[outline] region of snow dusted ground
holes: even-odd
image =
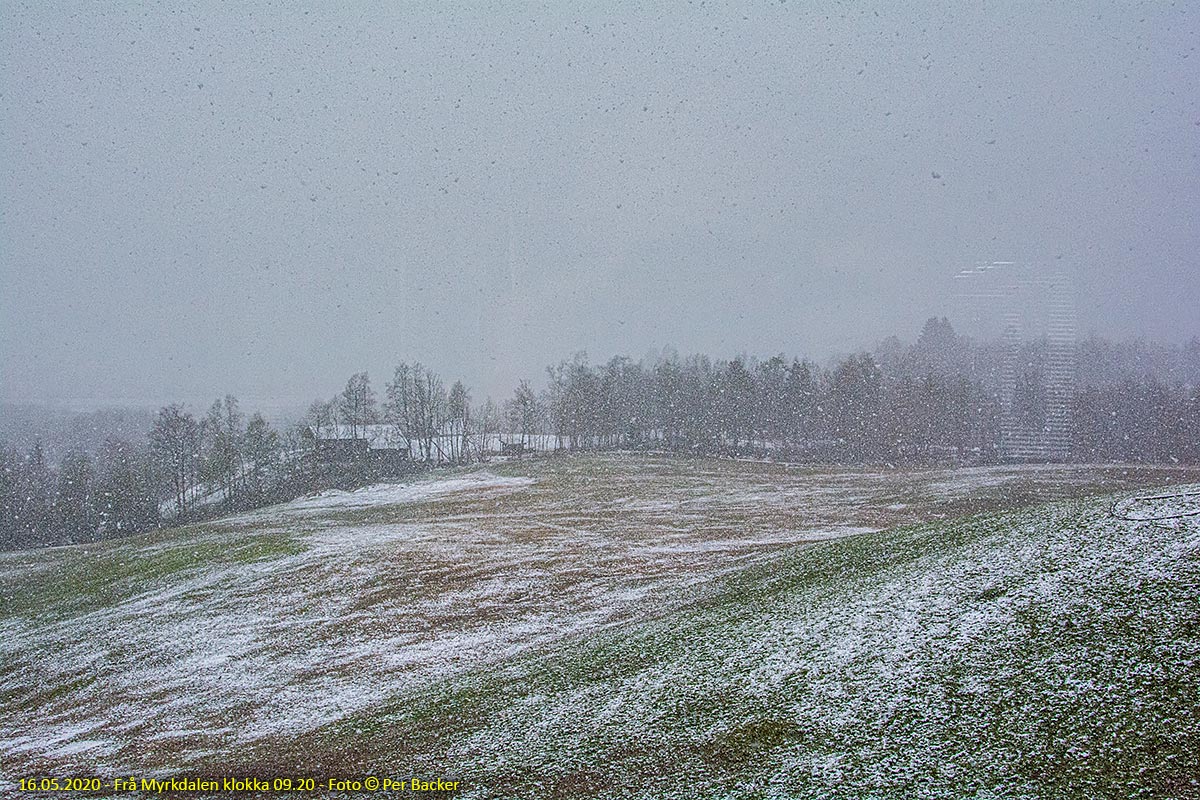
[[[1162,524],[1114,519],[1107,497],[882,532],[792,551],[728,577],[674,613],[618,630],[607,629],[549,655],[519,658],[502,674],[460,675],[437,693],[402,698],[383,711],[297,742],[284,753],[328,754],[349,725],[375,729],[357,764],[405,763],[465,780],[470,798],[519,796],[801,798],[997,798],[1200,797],[1200,520]],[[1159,506],[1158,513],[1198,508],[1192,505]],[[425,742],[417,758],[403,743]]]
[[[320,740],[326,731],[365,736],[364,755],[389,741],[369,736],[364,718],[458,681],[497,680],[500,721],[473,729],[445,754],[482,778],[509,758],[519,764],[543,747],[546,759],[556,747],[608,747],[609,737],[649,736],[669,709],[735,696],[751,720],[770,709],[788,724],[830,726],[839,714],[853,727],[883,708],[909,709],[924,669],[969,646],[996,622],[1062,588],[1041,575],[1071,543],[1047,544],[1033,519],[1020,545],[1004,545],[1007,527],[975,549],[935,557],[887,577],[889,533],[855,539],[854,556],[837,567],[837,580],[768,601],[760,599],[796,567],[794,546],[995,505],[1016,490],[1041,496],[1075,495],[1098,485],[1163,481],[1178,474],[1063,467],[909,472],[828,471],[774,465],[616,456],[535,461],[311,497],[229,519],[118,542],[0,556],[0,693],[11,712],[0,718],[0,776],[12,779],[41,769],[158,772],[264,762]],[[509,706],[504,674],[525,674],[527,661],[626,633],[639,642],[641,656],[616,662],[631,678],[523,694]],[[736,591],[747,601],[723,609],[719,647],[701,629],[684,638],[691,612],[696,598]],[[709,741],[740,722],[723,714],[687,721],[689,741]],[[799,765],[816,776],[848,770],[829,748],[820,765],[798,752],[773,768]],[[1141,568],[1145,551],[1117,538],[1103,550]],[[804,708],[780,705],[789,686],[808,685]],[[1000,592],[983,611],[962,599],[967,586],[976,593]],[[870,683],[892,687],[884,696],[854,695]],[[658,636],[679,640],[673,655],[655,645]],[[1091,561],[1074,566],[1080,579],[1097,573]],[[843,547],[835,541],[802,553]]]
[[[462,492],[500,493],[521,488],[533,484],[534,480],[527,477],[501,477],[484,471],[452,478],[424,481],[408,484],[377,484],[350,491],[334,489],[230,519],[231,523],[256,524],[264,520],[307,513],[318,515],[341,509],[418,503]]]

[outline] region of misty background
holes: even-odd
[[[1200,334],[1200,79],[1200,10],[1190,4],[1140,3],[964,8],[915,4],[852,7],[792,3],[677,6],[669,11],[597,4],[326,7],[8,4],[0,31],[0,401],[72,405],[196,403],[230,391],[250,405],[296,408],[339,390],[351,371],[366,370],[381,382],[398,360],[421,360],[462,378],[478,396],[507,396],[520,378],[543,380],[545,365],[585,349],[597,360],[670,346],[684,352],[828,355],[871,346],[889,334],[916,337],[925,318],[950,310],[954,273],[978,260],[1056,260],[1074,265],[1081,334],[1180,342]]]

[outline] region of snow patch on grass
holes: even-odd
[[[505,685],[461,713],[490,722],[442,743],[444,758],[479,787],[496,786],[498,775],[525,775],[538,786],[552,786],[569,774],[574,758],[645,785],[656,774],[687,775],[656,789],[596,791],[591,796],[670,797],[713,795],[737,797],[989,796],[1044,797],[1131,796],[1152,786],[1178,786],[1196,760],[1200,723],[1195,714],[1200,693],[1199,562],[1179,552],[1180,530],[1112,518],[1106,499],[833,542],[784,557],[734,577],[713,600],[667,619],[599,638],[569,654],[582,667],[564,682],[561,658],[542,670],[557,679]],[[1200,531],[1192,522],[1186,541]]]
[[[45,606],[0,616],[0,691],[13,711],[0,718],[0,751],[9,770],[43,763],[115,770],[155,770],[210,761],[293,738],[482,669],[493,675],[518,659],[665,613],[724,585],[724,576],[748,566],[773,564],[794,545],[872,531],[931,507],[912,488],[950,480],[946,472],[890,473],[796,471],[770,465],[622,458],[516,463],[513,476],[483,471],[401,485],[379,484],[354,492],[331,492],[219,522],[133,540],[39,556],[38,569],[66,587],[114,582],[124,589],[80,606],[68,593],[47,595]],[[873,537],[864,541],[858,561],[839,566],[836,581],[793,605],[790,618],[771,607],[749,627],[728,634],[742,649],[718,679],[699,674],[697,687],[711,699],[743,687],[749,697],[768,698],[806,674],[835,675],[883,650],[892,678],[944,640],[970,643],[983,621],[968,629],[943,591],[938,566],[898,584],[871,584],[872,566],[888,551]],[[656,718],[642,716],[689,674],[676,663],[638,670],[633,683],[598,687],[606,718],[632,736]],[[554,730],[553,720],[579,714],[547,687],[544,700],[521,700],[547,717],[520,717],[527,730]],[[998,610],[1013,600],[1006,572],[983,563],[976,591]],[[366,523],[350,512],[400,505],[422,512],[399,522]],[[816,613],[832,597],[861,610],[850,587],[878,596],[878,604],[854,619],[837,609]],[[813,698],[824,703],[851,696],[845,673]],[[495,734],[519,747],[522,733],[500,727]],[[857,713],[835,704],[828,707],[849,726]],[[642,664],[656,652],[652,644],[625,663]],[[793,642],[791,649],[762,651],[762,641]],[[981,677],[964,683],[976,695],[990,687]],[[881,633],[877,627],[888,619],[908,620]],[[1030,580],[1025,591],[1057,592]],[[904,692],[885,701],[904,704]]]
[[[291,515],[315,514],[320,515],[339,509],[352,509],[418,503],[462,492],[497,494],[520,490],[537,482],[533,477],[505,477],[482,471],[458,477],[428,480],[411,483],[385,483],[375,484],[351,491],[333,489],[238,517],[237,521],[256,520],[263,516],[276,514]]]

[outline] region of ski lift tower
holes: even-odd
[[[1007,461],[1038,462],[1064,461],[1069,458],[1073,431],[1073,401],[1077,370],[1077,343],[1074,289],[1071,272],[1059,263],[984,262],[954,276],[960,302],[973,325],[985,338],[998,338],[1003,348],[998,378],[1000,406],[1000,454]],[[1040,339],[1045,341],[1044,358],[1036,371],[1023,362],[1027,344]],[[1029,395],[1036,396],[1039,414],[1028,414]]]

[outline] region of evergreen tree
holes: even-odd
[[[20,539],[18,532],[19,508],[19,457],[16,451],[0,442],[0,549],[11,549],[17,547]]]
[[[244,439],[248,492],[251,499],[257,502],[267,495],[267,479],[278,479],[279,451],[280,443],[278,434],[269,425],[260,413],[255,412],[251,417],[247,425]]]
[[[95,496],[99,529],[102,535],[109,537],[128,535],[155,526],[159,520],[157,497],[158,493],[151,459],[134,448],[126,440],[110,439],[105,442],[100,454]]]
[[[91,459],[85,451],[71,450],[64,458],[59,472],[57,494],[58,527],[61,538],[70,543],[93,541],[97,536],[98,519],[95,494],[95,480]]]
[[[17,546],[22,547],[44,546],[57,543],[54,522],[54,480],[48,465],[41,442],[37,441],[26,456],[19,474],[17,512]]]

